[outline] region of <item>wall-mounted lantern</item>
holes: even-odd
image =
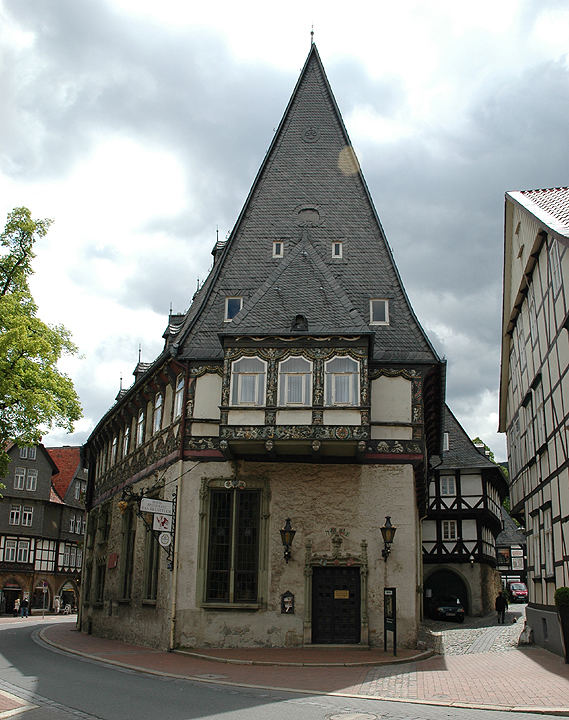
[[[381,528],[380,527],[384,543],[384,547],[382,551],[382,555],[385,561],[386,561],[391,551],[391,546],[393,542],[396,530],[396,526],[393,526],[391,522],[390,516],[386,516],[385,523]]]
[[[291,556],[291,548],[292,544],[296,531],[292,529],[291,522],[290,518],[287,518],[284,526],[280,531],[282,542],[284,549],[284,558],[287,564]]]

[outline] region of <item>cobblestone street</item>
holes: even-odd
[[[463,624],[441,620],[425,620],[421,632],[420,638],[425,645],[441,655],[461,655],[471,653],[512,651],[517,648],[518,640],[524,627],[525,613],[525,605],[511,605],[506,614],[506,621],[504,625],[497,623],[496,613],[481,617],[466,617]]]

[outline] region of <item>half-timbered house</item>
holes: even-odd
[[[133,386],[122,392],[90,436],[85,448],[89,466],[89,520],[81,628],[159,646],[293,646],[322,643],[383,644],[383,589],[395,587],[399,643],[414,646],[420,616],[422,575],[420,521],[425,509],[429,456],[440,453],[445,369],[412,310],[315,46],[313,44],[297,85],[228,241],[215,244],[213,268],[185,314],[170,316],[163,352],[151,365],[138,365]],[[382,540],[387,516],[397,529],[393,543]]]
[[[446,406],[442,457],[433,459],[433,473],[429,482],[428,509],[426,518],[423,522],[423,548],[425,609],[438,597],[452,595],[459,597],[468,614],[481,615],[491,611],[497,593],[501,588],[500,576],[496,569],[496,538],[502,530],[501,504],[508,491],[507,481],[500,467],[475,446],[451,411]]]

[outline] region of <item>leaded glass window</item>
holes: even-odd
[[[244,603],[257,601],[258,593],[258,573],[260,510],[260,500],[261,494],[259,490],[239,490],[211,489],[210,501],[209,534],[206,588],[206,601],[211,602]]]

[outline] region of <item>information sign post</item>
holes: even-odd
[[[388,631],[393,633],[393,655],[397,656],[397,639],[396,626],[397,622],[396,615],[396,587],[386,587],[384,590],[384,651],[387,651],[387,633]]]

